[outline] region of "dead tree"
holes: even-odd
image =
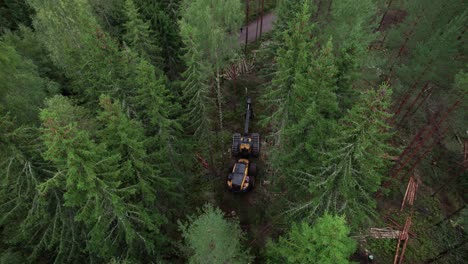
[[[440,259],[449,253],[463,247],[468,241],[468,239],[466,239],[455,245],[451,246],[445,250],[441,252],[436,256],[432,258],[425,261],[424,263],[432,263]]]
[[[464,209],[466,208],[466,204],[464,204],[464,205],[455,211],[450,214],[440,221],[433,226],[439,226],[444,222],[451,219],[451,218],[455,216],[459,213]]]
[[[378,27],[375,31],[376,32],[380,30],[382,26],[387,14],[389,11],[393,1],[394,0],[390,0],[383,15]]]

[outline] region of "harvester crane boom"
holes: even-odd
[[[247,107],[245,115],[245,122],[243,134],[239,133],[233,133],[233,139],[232,143],[231,152],[234,157],[240,156],[244,158],[254,157],[258,157],[260,150],[260,135],[257,133],[249,133],[250,120],[254,118],[254,113],[252,107],[252,99],[249,97],[247,97]]]
[[[247,108],[245,121],[244,132],[244,136],[246,136],[250,133],[248,133],[249,127],[249,123],[251,118],[253,118],[253,112],[251,104],[251,98],[249,97],[247,97]]]

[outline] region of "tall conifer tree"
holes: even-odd
[[[196,0],[194,1],[185,1],[182,6],[182,10],[180,23],[181,35],[186,47],[186,62],[188,69],[185,75],[187,79],[191,78],[186,84],[185,94],[189,98],[194,99],[199,90],[204,90],[209,85],[214,85],[216,93],[216,103],[218,115],[218,122],[221,129],[223,125],[223,119],[221,81],[221,76],[223,69],[235,55],[239,48],[239,44],[237,40],[237,35],[232,33],[237,32],[241,22],[242,16],[241,5],[239,1],[235,0],[224,1],[222,5],[219,2],[210,0]],[[195,99],[192,104],[197,104],[196,108],[200,109],[209,107],[210,101]],[[202,71],[208,68],[208,76],[200,75],[192,79],[190,76],[194,71],[198,72]],[[196,124],[201,119],[209,117],[192,115],[193,120]],[[193,61],[194,58],[200,59],[197,62]],[[204,80],[198,78],[203,76]],[[201,129],[198,126],[196,130]],[[196,90],[192,90],[195,86]]]
[[[39,122],[38,118],[39,108],[42,106],[44,98],[49,94],[56,92],[57,85],[39,76],[38,69],[30,60],[26,59],[19,54],[14,47],[0,40],[0,111],[5,112],[10,112],[12,116],[16,117],[16,121],[23,123]]]
[[[373,194],[379,188],[389,164],[385,156],[394,151],[389,145],[388,141],[391,135],[388,131],[389,128],[385,121],[389,118],[388,110],[391,91],[384,85],[377,90],[368,90],[341,121],[339,129],[339,136],[329,139],[328,145],[329,151],[322,153],[323,164],[308,171],[304,171],[296,175],[300,180],[310,183],[302,186],[313,196],[311,200],[292,209],[292,213],[300,213],[305,209],[307,216],[315,216],[327,211],[332,213],[345,214],[349,217],[354,228],[371,218],[375,213],[374,209],[376,205]]]
[[[322,263],[326,264],[339,263],[350,263],[348,259],[356,248],[356,243],[353,239],[349,237],[350,229],[347,225],[344,217],[335,216],[326,214],[317,219],[312,227],[304,221],[299,224],[293,224],[290,231],[285,235],[280,237],[277,243],[269,243],[267,246],[267,263]]]
[[[142,56],[151,61],[154,65],[158,66],[163,66],[163,62],[160,57],[161,49],[157,45],[154,40],[154,32],[150,28],[150,24],[148,21],[144,21],[139,12],[139,11],[132,0],[125,0],[125,13],[127,17],[127,21],[124,25],[125,31],[123,38],[127,45],[128,45]]]
[[[137,257],[155,255],[159,226],[165,219],[154,206],[154,194],[152,178],[156,173],[145,163],[142,139],[142,128],[128,120],[117,106],[104,97],[101,101],[104,111],[99,118],[106,118],[106,125],[100,136],[102,142],[95,142],[87,130],[96,126],[92,121],[86,119],[86,111],[71,104],[65,97],[55,97],[47,101],[48,107],[42,111],[41,116],[43,123],[43,139],[47,148],[43,158],[52,162],[58,170],[53,177],[40,184],[39,191],[46,195],[59,191],[63,196],[63,204],[56,205],[71,210],[72,219],[82,226],[82,230],[77,230],[86,234],[86,251],[98,257],[106,259],[112,256]],[[114,128],[120,131],[110,139],[109,134]]]

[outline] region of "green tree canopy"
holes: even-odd
[[[183,2],[181,16],[181,20],[179,21],[182,39],[186,47],[184,59],[187,65],[187,69],[184,74],[185,79],[184,86],[184,96],[190,100],[190,103],[195,110],[189,112],[189,117],[194,124],[197,124],[194,131],[199,131],[203,128],[203,132],[198,135],[208,135],[207,131],[212,127],[201,126],[207,123],[203,119],[211,115],[207,111],[215,101],[207,99],[209,82],[216,83],[216,94],[217,108],[219,119],[219,124],[222,129],[223,118],[222,109],[221,72],[226,65],[231,61],[239,49],[239,44],[236,33],[240,25],[242,18],[241,3],[236,0],[229,0],[221,2],[210,0],[188,0]]]
[[[161,51],[157,44],[154,40],[154,32],[151,30],[149,21],[144,21],[139,12],[139,11],[132,0],[125,0],[125,13],[127,17],[127,21],[124,25],[125,31],[123,38],[126,44],[157,66],[163,66],[163,62],[160,56]]]
[[[241,244],[243,238],[243,234],[239,227],[238,221],[226,220],[221,210],[210,205],[205,205],[197,215],[190,216],[187,222],[183,223],[179,222],[184,240],[184,248],[188,255],[189,263],[199,264],[206,263],[220,264],[229,263],[248,263],[251,259],[248,252]]]
[[[63,207],[72,209],[74,221],[83,224],[82,231],[87,235],[85,251],[105,259],[111,256],[116,256],[141,258],[141,254],[148,256],[156,254],[155,245],[160,241],[159,226],[165,221],[165,217],[159,215],[154,203],[156,184],[153,177],[158,173],[145,163],[145,151],[143,146],[142,129],[138,124],[127,119],[122,113],[117,103],[111,103],[110,98],[102,97],[101,102],[103,110],[98,119],[106,125],[100,133],[100,142],[96,142],[88,130],[95,131],[98,125],[88,118],[85,110],[72,104],[65,97],[57,96],[47,100],[47,107],[40,113],[43,124],[43,139],[47,148],[43,158],[52,162],[58,170],[53,177],[40,184],[39,189],[41,193],[48,194],[57,191],[63,192]]]
[[[285,235],[280,237],[277,242],[269,242],[267,245],[267,259],[268,263],[295,263],[299,264],[306,263],[329,264],[340,263],[350,263],[349,258],[357,248],[357,243],[353,239],[349,237],[350,231],[343,216],[334,216],[329,214],[325,214],[316,220],[312,227],[307,222],[302,222],[298,224],[293,224],[290,231]]]
[[[333,213],[341,214],[347,213],[355,228],[375,214],[376,202],[373,195],[379,187],[390,162],[384,157],[395,150],[388,143],[391,134],[386,121],[390,116],[388,110],[391,91],[387,86],[383,85],[376,90],[372,89],[363,94],[361,99],[348,113],[341,121],[338,128],[339,134],[335,137],[328,139],[328,152],[321,152],[323,162],[318,166],[295,174],[299,181],[308,183],[302,185],[312,196],[311,200],[292,209],[291,212],[298,213],[305,210],[309,216],[315,216],[327,211]]]
[[[16,120],[21,123],[27,123],[34,122],[38,123],[38,118],[39,108],[43,105],[43,101],[46,96],[54,93],[58,89],[56,84],[40,77],[36,65],[31,61],[21,56],[14,47],[9,45],[0,40],[0,111],[5,112],[10,112],[12,116],[16,117]]]
[[[314,24],[310,22],[311,18],[310,8],[308,1],[304,1],[300,12],[289,24],[288,29],[282,33],[282,45],[276,54],[277,70],[272,81],[272,84],[263,96],[263,102],[268,105],[269,113],[262,121],[274,129],[273,136],[275,147],[270,156],[272,166],[279,176],[279,180],[284,179],[281,183],[292,187],[294,183],[289,176],[318,164],[320,158],[319,153],[325,150],[324,138],[332,136],[335,131],[336,121],[340,115],[336,96],[338,71],[336,65],[336,59],[333,52],[332,40],[328,41],[322,48],[318,49],[316,39],[313,34]],[[295,191],[292,195],[298,195]]]

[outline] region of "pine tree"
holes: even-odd
[[[327,211],[332,213],[345,214],[349,217],[354,228],[373,217],[376,203],[372,195],[379,187],[383,179],[389,162],[384,156],[394,151],[387,143],[391,135],[385,122],[389,118],[388,109],[391,90],[384,85],[377,90],[368,90],[363,97],[349,112],[343,119],[338,127],[339,135],[329,140],[327,152],[322,153],[323,163],[311,170],[302,172],[296,176],[304,182],[309,182],[302,187],[312,195],[312,199],[290,210],[291,213],[305,214],[312,217]]]
[[[125,31],[123,38],[127,45],[137,52],[142,56],[150,61],[157,66],[162,66],[162,60],[160,57],[161,50],[160,49],[153,40],[154,38],[154,34],[150,28],[149,22],[143,20],[140,15],[139,12],[134,3],[133,0],[125,0],[125,12],[127,17],[127,21],[124,25]]]
[[[178,222],[184,239],[184,249],[188,256],[188,263],[209,263],[218,264],[227,263],[247,263],[252,259],[240,243],[245,238],[239,227],[239,224],[235,221],[225,219],[221,210],[210,205],[205,205],[198,213],[197,215],[189,216],[187,222]]]
[[[267,259],[268,263],[328,263],[350,263],[349,258],[357,247],[357,243],[349,237],[350,229],[347,225],[344,217],[336,216],[325,214],[318,219],[312,227],[304,221],[299,224],[293,224],[290,231],[286,235],[279,238],[278,242],[274,243],[271,242],[267,244]]]

